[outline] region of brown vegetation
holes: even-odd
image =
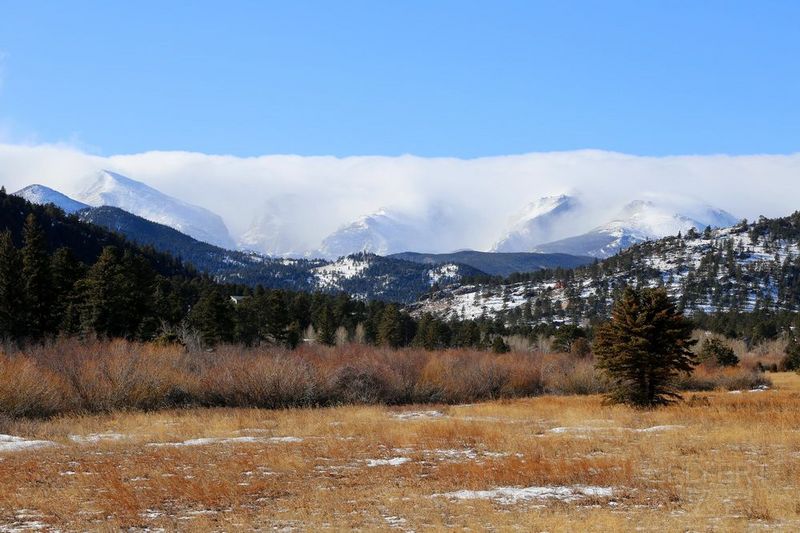
[[[272,348],[247,349],[237,346],[223,346],[212,352],[189,352],[180,347],[119,341],[82,343],[75,340],[61,340],[56,343],[30,348],[20,352],[0,353],[0,415],[15,417],[45,417],[57,414],[110,412],[120,410],[152,410],[186,406],[275,408],[361,404],[461,403],[547,394],[591,394],[605,391],[606,385],[595,372],[592,360],[568,354],[545,354],[532,352],[490,353],[484,351],[454,350],[434,352],[417,349],[392,350],[354,344],[337,347],[306,346],[294,351]],[[684,389],[749,388],[765,383],[763,375],[751,368],[727,369],[703,367],[682,382]]]

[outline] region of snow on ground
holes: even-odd
[[[606,427],[586,426],[556,427],[548,430],[548,433],[557,434],[577,434],[579,435],[602,431],[627,431],[637,433],[653,433],[681,429],[687,427],[682,425],[661,425],[645,428]]]
[[[152,443],[148,443],[148,446],[166,447],[205,446],[203,445],[224,444],[249,443],[293,443],[302,442],[302,438],[289,436],[279,437],[269,437],[269,438],[249,436],[244,436],[240,437],[211,437],[191,439],[180,442]]]
[[[69,438],[72,442],[81,443],[92,444],[103,441],[116,441],[128,438],[128,436],[123,434],[107,432],[108,433],[95,433],[87,435],[70,435]]]
[[[613,489],[609,487],[575,485],[575,486],[538,486],[524,488],[514,487],[501,487],[488,490],[464,490],[432,495],[436,497],[444,497],[456,500],[466,500],[483,499],[492,500],[502,504],[513,504],[521,501],[538,500],[555,500],[567,502],[571,502],[586,498],[608,498],[613,496]]]
[[[20,509],[14,512],[14,521],[10,523],[0,523],[0,533],[11,533],[36,531],[48,529],[46,524],[40,520],[44,516],[36,511],[25,509]]]
[[[406,457],[397,457],[389,459],[370,459],[366,460],[366,467],[389,466],[398,466],[406,463],[411,461],[411,459]]]
[[[431,410],[427,411],[409,411],[393,413],[389,415],[396,419],[401,420],[410,420],[431,419],[442,418],[446,416],[441,411]]]
[[[56,445],[53,441],[40,440],[30,440],[15,436],[0,434],[0,452],[11,452],[29,449],[34,449]]]

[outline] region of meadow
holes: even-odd
[[[182,407],[71,409],[45,417],[5,416],[0,425],[0,531],[49,530],[216,531],[257,530],[370,530],[673,531],[799,530],[800,519],[800,375],[769,372],[760,385],[686,393],[684,402],[654,411],[606,405],[599,393],[567,394],[564,377],[544,372],[534,381],[543,387],[535,397],[496,397],[462,404],[461,397],[422,404],[381,402],[274,408],[186,405]],[[31,372],[55,369],[29,354],[7,358],[6,364],[30,364]],[[563,369],[564,359],[552,354],[532,359],[541,370]],[[355,357],[350,348],[313,353],[328,362]],[[466,354],[433,354],[427,364],[438,365],[452,357],[462,361]],[[506,354],[497,361],[511,361],[523,355]],[[705,368],[705,384],[714,371]],[[584,376],[579,383],[595,382]]]

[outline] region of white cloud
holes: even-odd
[[[781,216],[800,208],[800,154],[784,155],[643,157],[593,150],[528,154],[474,159],[401,157],[310,157],[275,155],[247,158],[186,152],[152,152],[102,157],[65,145],[26,145],[0,144],[0,182],[12,191],[36,181],[75,196],[98,169],[107,168],[145,182],[166,193],[210,209],[222,215],[235,237],[245,232],[252,221],[285,199],[292,208],[281,210],[299,243],[317,243],[340,226],[384,206],[411,216],[454,220],[459,234],[431,237],[443,247],[487,249],[506,227],[509,216],[537,197],[579,190],[583,201],[598,215],[609,216],[626,202],[649,194],[693,196],[742,217]],[[575,221],[576,230],[586,225],[588,220]]]

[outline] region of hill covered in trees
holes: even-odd
[[[573,269],[558,269],[511,276],[505,279],[485,278],[458,287],[445,289],[427,296],[414,306],[416,315],[427,313],[445,319],[498,318],[511,327],[528,328],[537,324],[588,324],[607,318],[613,301],[626,286],[664,287],[682,310],[699,322],[731,334],[753,337],[774,335],[776,329],[790,325],[800,307],[800,211],[788,217],[772,219],[763,218],[751,223],[744,221],[732,227],[701,232],[691,230],[686,234],[638,244],[608,259]],[[757,335],[752,329],[768,328]],[[766,321],[773,324],[768,326],[756,326]]]

